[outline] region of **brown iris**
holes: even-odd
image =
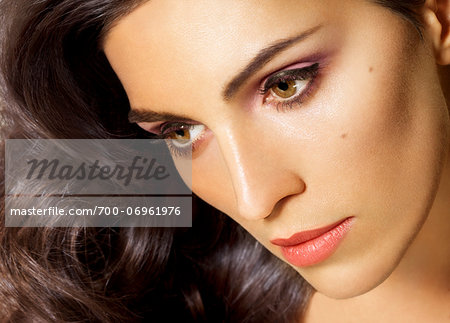
[[[190,132],[188,127],[183,127],[181,128],[171,132],[168,136],[170,139],[181,140],[190,140]]]
[[[296,82],[293,80],[287,80],[285,81],[279,82],[273,86],[271,88],[272,91],[278,96],[285,99],[289,98],[296,94],[297,89],[296,88]]]

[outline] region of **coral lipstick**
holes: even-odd
[[[274,239],[270,242],[281,247],[282,254],[287,261],[293,265],[299,267],[304,267],[316,264],[331,256],[337,248],[339,244],[343,239],[345,235],[350,229],[354,219],[352,216],[333,224],[321,228],[300,232],[293,235],[287,239]]]

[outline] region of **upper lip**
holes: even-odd
[[[271,243],[279,246],[284,247],[294,246],[316,238],[329,231],[340,224],[347,219],[344,219],[327,226],[315,229],[304,231],[299,232],[294,234],[290,237],[286,239],[281,238],[270,240]]]

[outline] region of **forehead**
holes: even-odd
[[[182,101],[188,98],[190,105],[198,106],[218,97],[225,85],[241,69],[262,49],[280,40],[292,37],[317,26],[324,26],[314,38],[323,37],[322,42],[330,42],[338,36],[343,22],[349,24],[355,11],[355,4],[367,3],[363,1],[342,0],[338,1],[328,0],[315,1],[309,0],[221,0],[152,0],[146,2],[118,21],[106,36],[104,44],[105,53],[125,88],[132,106],[138,107],[151,105],[153,110],[167,111],[176,106],[185,105]],[[196,90],[196,97],[192,96],[192,89]]]

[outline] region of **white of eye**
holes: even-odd
[[[185,148],[192,144],[193,143],[198,140],[205,130],[205,126],[201,124],[197,124],[199,125],[188,125],[190,126],[185,129],[189,132],[189,139],[170,139],[172,143],[175,147],[181,148]]]

